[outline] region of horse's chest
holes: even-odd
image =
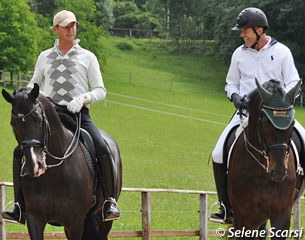
[[[24,193],[25,201],[29,203],[31,209],[37,208],[41,211],[47,212],[51,207],[41,206],[46,203],[50,206],[52,206],[52,210],[58,208],[60,212],[64,207],[65,203],[73,207],[78,205],[80,201],[85,205],[90,205],[92,200],[93,190],[89,186],[84,184],[80,185],[73,185],[68,183],[64,178],[57,182],[53,180],[48,179],[48,176],[42,176],[38,179],[24,178],[21,183]],[[30,204],[34,202],[36,204]]]
[[[237,183],[233,188],[232,186],[232,191],[235,197],[235,201],[237,201],[239,205],[244,205],[249,207],[255,209],[263,210],[267,212],[275,208],[282,207],[286,206],[291,204],[293,197],[293,192],[290,190],[292,189],[289,182],[280,184],[275,182],[269,181],[261,181],[250,179],[244,179],[244,181]]]

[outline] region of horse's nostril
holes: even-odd
[[[279,182],[283,181],[286,177],[288,173],[288,170],[287,169],[281,170],[272,169],[270,172],[271,179],[274,181]]]
[[[43,168],[43,165],[41,161],[40,161],[36,164],[38,164],[38,168],[40,169]]]

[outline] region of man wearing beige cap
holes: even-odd
[[[89,104],[103,100],[106,96],[106,92],[97,58],[93,53],[83,48],[79,44],[79,40],[75,39],[77,27],[77,20],[73,12],[63,10],[54,15],[52,31],[59,37],[55,42],[54,47],[44,51],[40,54],[36,63],[34,73],[28,87],[33,87],[35,82],[39,85],[41,92],[52,100],[56,105],[58,111],[66,113],[75,119],[75,114],[81,112],[81,127],[88,131],[92,137],[94,142],[97,159],[98,170],[101,181],[105,183],[102,187],[105,199],[102,212],[103,221],[114,220],[120,218],[120,211],[115,199],[116,185],[116,176],[119,171],[107,156],[108,152],[107,147],[99,131],[91,119],[89,113]],[[25,209],[24,205],[23,196],[20,184],[20,173],[22,154],[21,148],[17,147],[14,152],[14,163],[13,170],[15,201],[15,206],[12,212],[2,212],[3,218],[7,220],[21,223],[25,223],[24,213]]]

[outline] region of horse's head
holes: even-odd
[[[280,87],[280,82],[273,80],[271,80],[262,85],[256,80],[257,90],[257,98],[259,98],[258,111],[257,115],[258,115],[256,131],[257,131],[259,143],[266,161],[266,171],[270,174],[272,181],[283,181],[287,175],[288,169],[289,151],[290,153],[291,140],[290,140],[294,123],[294,119],[295,111],[293,106],[295,98],[299,91],[300,83],[299,83],[287,93]]]
[[[39,87],[36,83],[33,89],[21,88],[15,90],[13,94],[8,93],[5,89],[2,90],[2,94],[5,100],[12,104],[11,119],[11,125],[15,134],[16,139],[23,150],[26,169],[31,177],[38,177],[46,171],[45,150],[49,129],[47,120],[45,116],[44,111],[40,102],[37,98],[39,94]]]

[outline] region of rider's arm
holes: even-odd
[[[100,69],[100,66],[96,57],[94,54],[91,54],[90,58],[90,62],[87,72],[89,83],[91,87],[91,91],[89,92],[90,96],[90,102],[88,103],[92,103],[100,101],[104,99],[105,99],[107,92],[105,87]]]
[[[232,102],[232,96],[234,93],[239,95],[240,93],[240,73],[237,60],[236,59],[236,51],[235,51],[232,56],[231,61],[228,72],[226,78],[226,83],[225,90],[227,94],[227,96]]]
[[[283,57],[282,68],[282,73],[284,80],[285,87],[285,91],[288,92],[290,90],[299,82],[300,78],[297,70],[295,66],[293,57],[291,51],[288,49],[290,48],[285,48],[283,52],[281,53],[286,55]]]

